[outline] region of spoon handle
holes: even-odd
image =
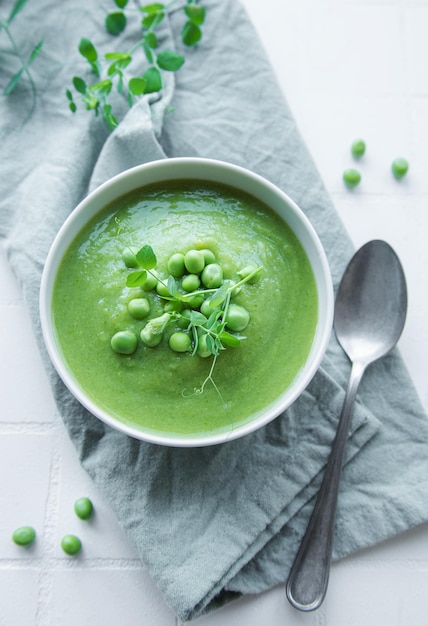
[[[296,608],[303,611],[310,611],[319,607],[324,599],[327,588],[330,569],[337,498],[344,455],[353,405],[358,387],[365,369],[365,364],[354,361],[335,437],[327,464],[324,476],[309,523],[293,565],[286,586],[286,593],[289,601]]]

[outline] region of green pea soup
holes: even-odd
[[[278,398],[297,376],[310,352],[317,324],[318,304],[315,280],[307,255],[294,233],[279,216],[254,197],[217,183],[184,180],[146,186],[125,196],[103,209],[76,236],[63,257],[54,284],[52,303],[54,331],[64,359],[77,384],[95,404],[122,423],[146,432],[161,432],[173,436],[228,432],[247,422]],[[225,279],[239,280],[238,271],[247,266],[262,267],[258,281],[244,284],[231,301],[246,308],[251,317],[238,347],[228,347],[219,353],[210,379],[213,358],[172,351],[168,344],[169,327],[158,347],[147,347],[139,339],[136,351],[130,355],[116,354],[110,346],[111,337],[119,331],[130,330],[138,336],[148,319],[162,315],[166,302],[155,291],[147,293],[140,287],[126,287],[126,276],[132,271],[123,263],[123,250],[138,249],[147,244],[152,247],[157,257],[156,272],[167,281],[167,261],[173,253],[197,249],[210,249],[223,269]],[[148,297],[151,311],[146,319],[134,319],[129,313],[127,303],[138,297]]]

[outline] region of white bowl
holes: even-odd
[[[173,158],[148,163],[123,172],[103,184],[84,199],[70,215],[60,230],[48,254],[42,278],[40,294],[40,312],[42,332],[47,349],[54,366],[65,384],[79,402],[95,416],[107,424],[135,438],[159,444],[174,446],[202,446],[220,443],[243,436],[262,427],[283,413],[303,392],[316,372],[325,353],[331,333],[334,303],[331,277],[325,253],[314,229],[305,215],[293,201],[277,187],[262,177],[246,169],[220,161],[195,158]],[[262,414],[258,414],[250,421],[238,426],[230,432],[204,433],[199,436],[171,435],[163,433],[146,432],[139,427],[134,428],[124,424],[94,403],[80,387],[65,363],[54,331],[52,315],[52,297],[54,284],[59,265],[66,250],[75,237],[91,218],[113,201],[146,185],[165,181],[189,179],[220,183],[250,194],[268,206],[289,225],[301,243],[311,264],[316,284],[318,299],[318,316],[315,334],[309,355],[304,365],[292,383]]]

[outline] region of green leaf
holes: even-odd
[[[98,58],[97,52],[94,46],[90,40],[86,38],[81,38],[78,48],[81,55],[85,58],[91,63],[95,62]]]
[[[15,88],[19,82],[24,71],[24,70],[23,66],[11,79],[4,89],[4,95],[6,96],[10,95]]]
[[[221,311],[217,310],[212,312],[207,321],[206,327],[207,329],[211,329],[217,324]]]
[[[160,3],[150,3],[152,4],[145,5],[141,7],[140,8],[141,11],[150,14],[156,13],[160,11],[163,11],[165,7],[164,4]]]
[[[74,113],[78,110],[77,109],[76,105],[74,101],[70,101],[69,103],[69,107],[71,112]]]
[[[181,34],[183,43],[188,46],[193,46],[197,44],[200,40],[202,36],[202,32],[198,25],[188,20],[184,25]]]
[[[194,326],[203,326],[207,322],[207,318],[203,314],[198,311],[194,310],[191,310],[190,317],[190,323]]]
[[[115,62],[116,64],[122,68],[126,67],[131,61],[132,59],[131,55],[129,53],[113,52],[111,53],[106,53],[104,56],[105,59],[110,61],[110,60]]]
[[[162,78],[159,70],[155,67],[150,67],[144,72],[143,77],[146,82],[145,92],[146,94],[160,91],[162,88]]]
[[[128,1],[129,0],[114,0],[116,5],[117,6],[122,9],[127,5]]]
[[[115,36],[119,35],[125,29],[127,21],[126,15],[121,11],[119,12],[112,12],[106,16],[105,25],[107,31],[111,34]]]
[[[102,94],[108,95],[111,91],[113,84],[112,86],[112,81],[108,79],[101,81],[92,85],[91,85],[90,89],[94,91],[98,91],[101,95]]]
[[[206,338],[206,345],[209,351],[214,355],[218,353],[218,351],[216,348],[214,339],[209,335],[207,335]]]
[[[178,53],[167,51],[161,51],[157,57],[157,63],[160,68],[167,71],[176,71],[181,68],[185,61],[184,57]]]
[[[113,63],[109,66],[106,73],[110,76],[114,74],[119,74],[121,77],[122,73],[121,70],[126,68],[130,63],[132,59],[131,55],[127,53],[108,53],[104,55],[106,60],[113,60]]]
[[[144,44],[154,49],[158,47],[158,41],[155,33],[153,32],[149,32],[145,34],[144,39]]]
[[[10,24],[14,18],[24,7],[28,0],[16,0],[7,19],[7,23]]]
[[[139,271],[131,272],[127,277],[126,282],[126,286],[131,287],[133,287],[142,286],[146,280],[147,276],[147,272],[144,270]]]
[[[73,77],[72,82],[76,90],[77,91],[82,94],[86,94],[87,87],[85,81],[80,77],[77,76]]]
[[[67,98],[70,102],[73,101],[73,95],[69,89],[66,89],[66,96]]]
[[[220,333],[219,338],[221,342],[230,347],[237,347],[239,346],[241,342],[239,338],[231,334],[226,331],[224,331]]]
[[[122,73],[121,69],[119,69],[116,63],[112,63],[107,69],[107,74],[108,76],[112,76],[115,74],[122,75]]]
[[[142,46],[146,57],[149,63],[153,64],[154,60],[154,56],[151,50],[158,47],[158,41],[155,33],[150,31],[145,34],[143,40]]]
[[[150,13],[145,17],[143,18],[142,23],[143,27],[150,29],[154,28],[164,19],[165,15],[166,14],[162,11],[155,11],[157,12]]]
[[[112,113],[112,106],[109,104],[105,104],[103,108],[103,118],[107,123],[110,131],[112,131],[118,126],[118,122],[114,115]]]
[[[155,269],[157,261],[155,253],[150,245],[145,245],[137,252],[136,257],[137,263],[143,268],[147,270]]]
[[[84,101],[87,110],[94,110],[96,116],[98,115],[100,102],[99,98],[97,97],[92,93],[88,90],[84,95],[82,99]]]
[[[177,284],[173,276],[170,275],[168,278],[167,283],[168,290],[170,294],[170,295],[179,300],[181,300],[182,296],[179,291],[178,288]]]
[[[146,45],[143,42],[143,47],[144,53],[148,62],[151,64],[154,62],[154,55],[152,52],[151,48]]]
[[[128,84],[129,91],[134,95],[137,96],[141,95],[145,93],[146,82],[143,78],[135,77],[131,78]]]
[[[42,49],[43,44],[43,40],[40,40],[36,45],[32,51],[29,58],[28,62],[28,66],[34,62],[34,61],[39,55]]]
[[[210,299],[210,304],[213,308],[221,305],[224,301],[225,300],[228,293],[228,288],[227,284],[223,284],[213,295]]]
[[[184,10],[186,15],[192,23],[196,25],[200,25],[204,23],[205,19],[205,9],[203,6],[194,4],[193,3],[185,6]]]

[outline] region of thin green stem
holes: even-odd
[[[23,125],[30,118],[35,108],[36,98],[36,88],[31,73],[29,69],[28,64],[24,59],[18,47],[10,30],[8,22],[2,21],[1,26],[4,30],[9,40],[14,54],[18,59],[21,64],[22,70],[28,77],[31,91],[31,106],[27,116],[24,120]]]
[[[16,55],[20,62],[24,72],[26,73],[31,83],[32,89],[36,89],[30,72],[27,63],[24,59],[17,45],[9,28],[7,24],[3,22],[2,25],[11,44],[14,54]]]
[[[208,382],[211,382],[221,401],[225,407],[225,403],[221,393],[213,378],[213,374],[217,359],[218,355],[214,355],[209,373],[205,380],[203,382],[200,388],[195,390],[195,394],[200,395],[204,393],[205,387]]]

